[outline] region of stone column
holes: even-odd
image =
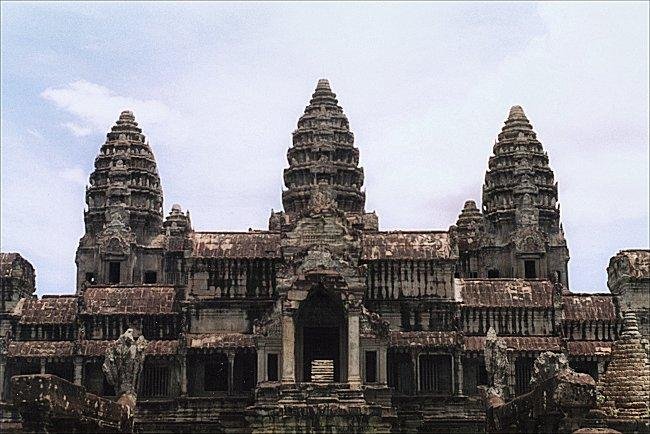
[[[266,375],[266,353],[264,347],[261,346],[257,348],[257,383],[259,384],[267,380]]]
[[[293,316],[289,314],[283,314],[282,319],[282,383],[295,383],[295,356],[294,352],[295,338],[295,329]]]
[[[411,350],[411,358],[413,370],[412,381],[414,382],[414,386],[413,390],[417,392],[420,390],[419,371],[419,350]]]
[[[606,371],[606,366],[605,361],[601,360],[600,359],[597,363],[597,367],[598,379],[595,380],[597,381],[602,378],[602,377]]]
[[[456,383],[457,381],[456,395],[463,395],[464,384],[462,359],[460,353],[456,353],[454,356],[454,361],[456,372]]]
[[[379,355],[378,353],[379,361],[379,383],[383,384],[387,384],[387,350],[386,346],[382,345],[379,348]]]
[[[0,356],[0,401],[2,401],[4,397],[5,391],[4,392],[5,386],[5,381],[6,361],[4,357],[5,356]]]
[[[187,361],[186,354],[181,354],[180,357],[180,396],[187,396]]]
[[[233,352],[228,352],[227,354],[229,367],[228,374],[228,394],[233,394],[234,388],[234,365],[235,353]]]
[[[81,386],[82,385],[83,367],[83,359],[81,356],[78,356],[74,357],[74,384]]]
[[[360,360],[359,356],[360,350],[359,342],[360,338],[359,333],[359,312],[350,311],[348,314],[348,382],[352,388],[359,388],[361,384],[360,369]]]

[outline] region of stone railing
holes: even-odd
[[[76,385],[56,376],[48,374],[39,375],[22,375],[12,377],[12,392],[14,405],[22,417],[22,431],[40,433],[101,432],[132,432],[132,419],[130,410],[123,405],[86,392],[84,387]]]
[[[596,384],[591,376],[569,370],[565,370],[552,377],[540,383],[530,392],[507,402],[499,395],[488,393],[486,397],[486,416],[487,432],[494,433],[526,432],[531,433],[571,433],[580,428],[588,412],[596,406]]]

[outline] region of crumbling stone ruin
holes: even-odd
[[[5,427],[6,431],[45,433],[101,432],[110,433],[132,433],[134,428],[133,422],[135,410],[138,378],[144,359],[144,350],[146,343],[141,335],[136,342],[133,336],[133,331],[129,328],[115,343],[107,348],[103,367],[107,380],[118,392],[119,398],[116,402],[88,393],[83,386],[74,384],[55,375],[46,374],[21,375],[12,377],[12,400],[21,417],[22,422],[20,428],[15,426]]]
[[[597,401],[596,384],[593,378],[587,374],[579,373],[570,368],[566,355],[547,351],[539,355],[534,363],[534,370],[530,382],[531,391],[506,402],[492,383],[486,390],[485,400],[486,408],[486,423],[487,431],[493,433],[512,433],[516,432],[537,433],[573,433],[583,428],[590,410],[594,409]],[[595,428],[593,434],[602,428]],[[616,433],[610,429],[607,433]],[[488,356],[486,348],[486,364]],[[502,366],[495,369],[504,369]]]
[[[327,80],[320,80],[293,134],[284,176],[283,211],[271,211],[268,230],[237,232],[199,231],[192,226],[189,212],[174,204],[164,217],[162,186],[152,148],[130,110],[122,112],[99,150],[86,192],[85,230],[76,254],[77,284],[68,295],[35,297],[34,268],[18,253],[1,253],[2,304],[0,314],[0,428],[29,428],[13,397],[23,375],[38,375],[52,385],[61,380],[109,402],[131,396],[134,429],[139,432],[282,433],[292,432],[399,433],[485,432],[487,419],[481,389],[496,397],[504,417],[520,414],[517,405],[568,386],[588,402],[617,350],[625,312],[635,312],[642,336],[648,339],[649,250],[623,250],[613,257],[608,269],[609,293],[583,294],[570,292],[567,268],[569,253],[560,220],[557,185],[546,154],[521,106],[513,106],[492,150],[480,209],[473,200],[465,202],[457,222],[445,231],[382,231],[377,213],[365,210],[364,174],[349,123]],[[564,354],[575,373],[569,375],[563,358],[559,375],[549,371],[550,355],[536,370],[535,359],[547,351]],[[628,381],[631,373],[613,364],[604,384]],[[543,411],[577,407],[564,399],[546,402]],[[550,428],[576,425],[549,418]],[[146,338],[145,347],[130,335]],[[111,349],[118,337],[122,346]]]
[[[629,431],[650,432],[650,366],[647,351],[642,345],[642,338],[638,328],[635,312],[626,312],[624,319],[624,327],[621,336],[613,345],[610,362],[601,382],[601,393],[604,399],[600,407],[609,418],[614,420],[610,423],[621,431]]]

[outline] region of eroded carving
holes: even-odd
[[[110,346],[106,351],[105,358],[102,368],[106,376],[107,380],[115,389],[118,396],[125,395],[131,395],[134,399],[137,395],[138,380],[144,362],[147,343],[141,334],[136,341],[133,333],[133,329],[127,329],[117,340],[114,345]]]

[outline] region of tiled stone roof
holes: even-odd
[[[575,356],[608,356],[611,354],[612,342],[598,341],[567,341],[567,348],[570,355]]]
[[[71,324],[75,322],[77,315],[77,296],[45,296],[41,299],[25,299],[23,303],[19,304],[14,311],[15,314],[20,315],[19,323],[24,324]]]
[[[101,315],[140,314],[144,315],[167,314],[174,314],[175,289],[171,286],[145,286],[95,287],[88,287],[84,293],[84,314]]]
[[[230,348],[253,347],[255,346],[253,335],[237,333],[208,333],[192,335],[187,335],[188,347],[190,349]]]
[[[177,353],[179,345],[178,340],[155,340],[151,341],[147,341],[147,346],[145,350],[145,354],[152,355],[172,355]],[[112,340],[85,340],[81,342],[80,350],[83,356],[96,357],[104,356],[108,347],[117,341]]]
[[[560,351],[562,348],[562,342],[559,337],[543,336],[502,336],[506,343],[508,350],[519,351]],[[485,347],[485,336],[466,336],[464,339],[464,347],[465,351],[483,351]]]
[[[459,337],[456,332],[448,331],[424,331],[406,332],[394,331],[390,333],[389,346],[394,347],[426,347],[430,348],[437,347],[453,347],[459,345]]]
[[[63,357],[72,356],[74,353],[74,343],[70,341],[14,341],[9,343],[7,355],[11,357]]]
[[[218,233],[220,232],[195,232],[191,234],[191,239],[193,244],[192,257],[209,258],[280,258],[280,234],[276,233],[268,232]]]
[[[412,232],[393,231],[368,234],[364,234],[362,241],[362,250],[361,259],[366,260],[379,260],[402,259],[408,260],[457,259],[457,254],[451,244],[449,233],[442,231],[420,232]]]
[[[564,319],[570,321],[588,321],[592,320],[609,321],[614,321],[617,319],[613,296],[600,294],[572,294],[570,295],[563,295],[562,299],[563,303]]]
[[[456,279],[455,282],[464,307],[517,307],[540,308],[549,308],[553,306],[553,286],[551,282],[542,280],[527,280],[526,279]]]

